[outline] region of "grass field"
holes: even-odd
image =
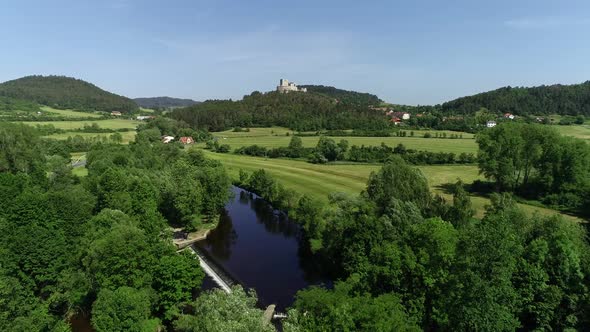
[[[94,133],[72,132],[67,132],[65,133],[55,134],[43,137],[50,138],[60,140],[64,140],[68,138],[68,137],[81,136],[86,138],[91,137],[109,137],[114,133]],[[130,142],[135,140],[136,131],[129,131],[127,132],[120,132],[123,138],[122,143],[126,144]]]
[[[76,121],[45,121],[23,122],[22,123],[33,126],[40,125],[46,125],[50,124],[59,129],[70,130],[78,129],[82,128],[86,125],[91,125],[95,123],[101,128],[112,129],[134,129],[142,122],[140,121],[125,119],[109,119],[107,120],[98,120]]]
[[[586,124],[582,125],[576,125],[564,126],[559,125],[557,126],[553,126],[563,135],[570,136],[582,139],[589,140],[590,140],[590,124]]]
[[[42,112],[45,112],[65,117],[78,118],[86,117],[89,118],[98,118],[104,115],[104,112],[103,114],[97,113],[83,112],[71,110],[64,110],[56,109],[46,106],[42,106],[41,108]]]
[[[477,153],[477,145],[472,134],[463,133],[463,139],[452,139],[422,138],[424,131],[415,131],[415,137],[331,137],[338,141],[342,139],[346,140],[352,145],[379,146],[382,142],[390,146],[395,146],[401,143],[408,148],[435,152],[472,153]],[[286,132],[293,133],[289,130],[284,128],[274,127],[276,128],[251,128],[249,132],[240,132],[226,131],[213,134],[219,139],[220,144],[228,144],[233,149],[243,146],[256,145],[272,148],[289,146],[288,145],[292,137],[286,136]],[[315,147],[320,137],[315,136],[313,137],[301,137],[304,147]],[[446,132],[448,136],[452,132]],[[433,133],[436,131],[429,131]]]
[[[369,176],[372,171],[378,171],[381,166],[376,164],[334,164],[324,165],[312,164],[302,161],[279,159],[269,159],[229,154],[221,154],[205,151],[208,157],[222,162],[232,177],[237,177],[240,169],[251,172],[260,169],[264,169],[274,176],[282,184],[302,194],[307,194],[326,203],[328,194],[335,192],[344,192],[352,194],[358,194],[364,189]],[[443,166],[419,166],[420,169],[428,180],[433,192],[440,194],[447,199],[451,199],[451,195],[447,194],[443,188],[444,184],[456,182],[459,177],[464,183],[470,183],[480,178],[477,166],[467,165],[445,165]],[[485,206],[489,204],[489,198],[472,195],[472,201],[477,217],[483,217]],[[519,205],[530,214],[537,212],[543,215],[556,214],[559,212],[549,209],[536,207],[523,204]],[[568,219],[579,221],[581,220],[575,217],[564,215]]]

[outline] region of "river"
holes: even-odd
[[[207,252],[211,259],[244,287],[256,290],[261,306],[276,304],[278,311],[282,311],[293,303],[294,294],[299,290],[313,284],[330,284],[329,279],[324,277],[319,267],[302,244],[302,234],[299,225],[288,219],[285,214],[273,209],[271,205],[257,196],[237,187],[232,187],[233,197],[227,205],[217,228],[209,234],[208,238],[197,245]]]

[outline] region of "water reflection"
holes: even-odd
[[[211,253],[218,259],[225,260],[230,259],[232,247],[238,239],[238,235],[234,229],[232,219],[225,209],[220,217],[219,225],[208,235]]]
[[[301,231],[297,224],[289,220],[286,215],[275,210],[266,202],[258,197],[238,188],[234,187],[234,198],[226,205],[226,213],[222,215],[218,229],[212,232],[206,241],[200,243],[201,248],[205,249],[212,259],[246,287],[256,289],[261,305],[272,304],[277,304],[278,310],[283,310],[292,303],[294,294],[299,290],[312,284],[329,283],[328,279],[323,277],[321,270],[301,243]]]

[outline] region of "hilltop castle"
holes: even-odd
[[[286,79],[282,79],[281,78],[280,83],[277,87],[277,91],[283,93],[287,93],[292,91],[299,92],[307,92],[307,88],[299,88],[295,83],[291,82],[290,82]]]

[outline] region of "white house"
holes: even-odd
[[[504,118],[512,120],[516,118],[515,117],[513,114],[509,113],[505,113],[504,116]]]
[[[486,126],[487,128],[491,128],[496,126],[497,125],[496,121],[487,121]]]
[[[175,137],[171,136],[163,136],[162,138],[162,142],[166,144],[169,143],[175,139]]]

